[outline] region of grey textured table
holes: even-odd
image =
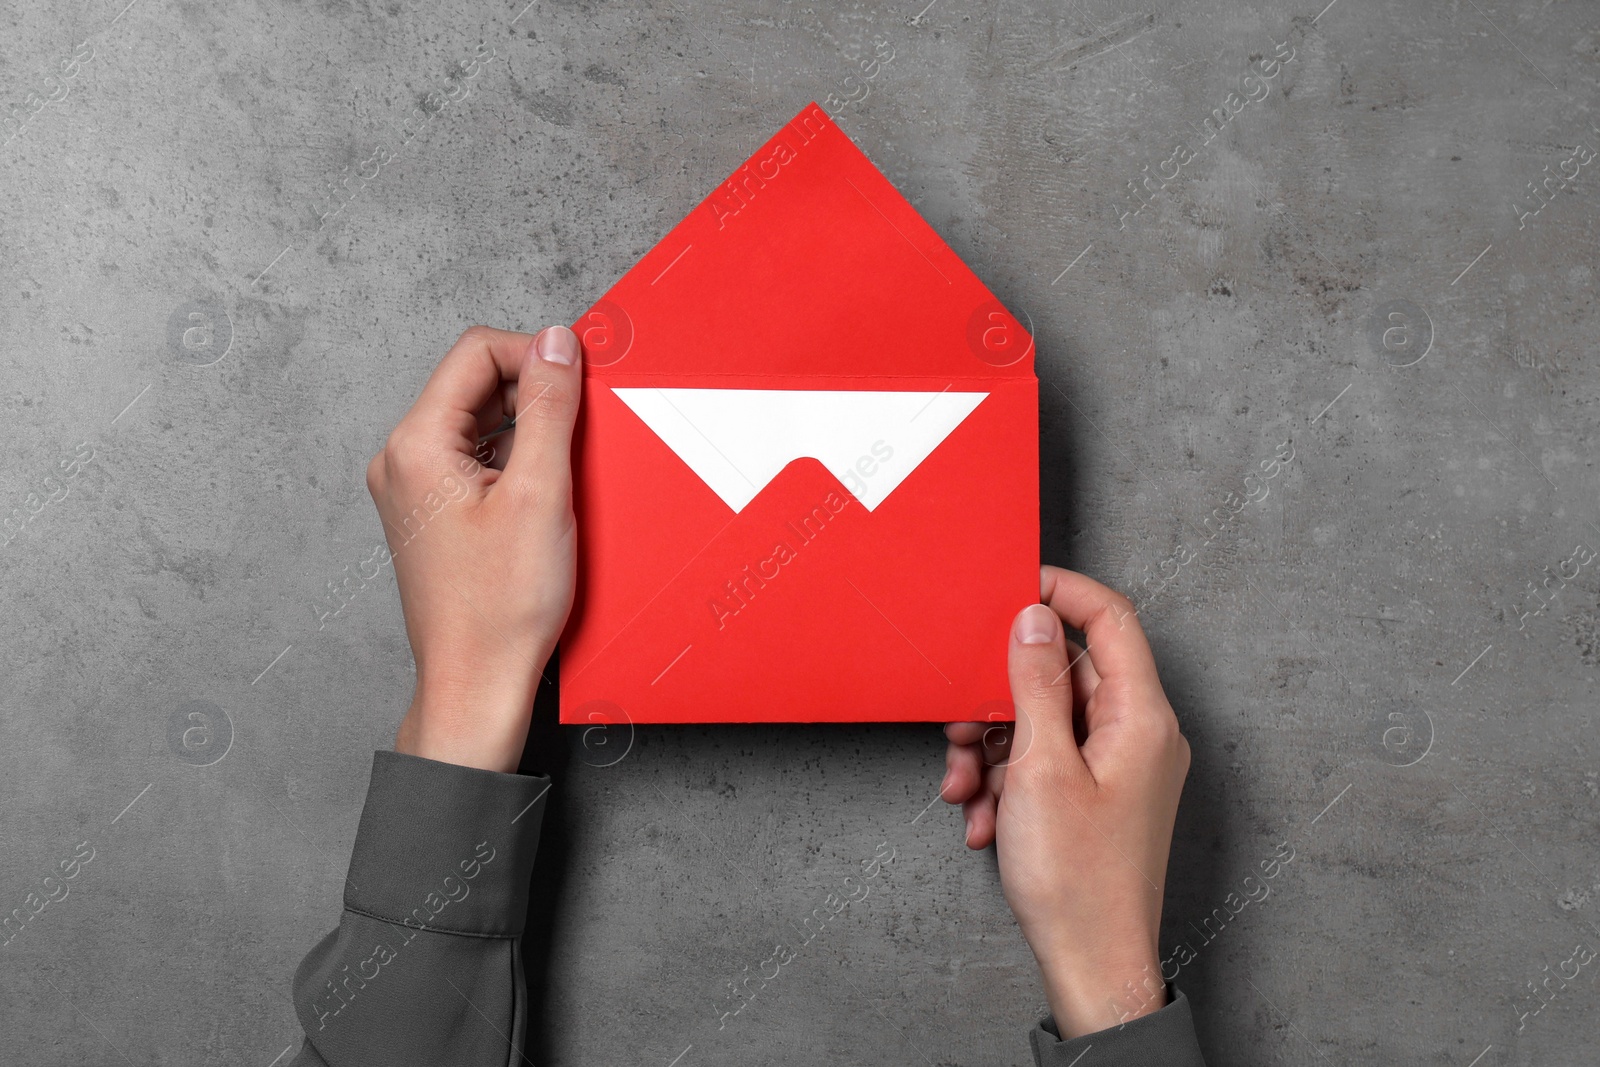
[[[1169,879],[1163,955],[1176,954],[1213,1063],[1592,1063],[1600,1021],[1597,837],[1596,672],[1600,649],[1593,308],[1598,230],[1592,179],[1600,27],[1593,4],[1358,0],[1160,5],[683,3],[213,4],[113,0],[37,5],[11,0],[0,17],[0,334],[5,682],[0,723],[2,907],[20,910],[66,862],[68,893],[8,934],[0,964],[6,1063],[274,1064],[299,1040],[286,985],[295,961],[334,922],[371,749],[390,743],[412,670],[391,573],[363,567],[381,537],[362,470],[448,344],[466,325],[568,323],[784,120],[816,98],[1038,336],[1045,556],[1126,588],[1138,600],[1195,756]],[[1018,1064],[1043,998],[987,857],[961,848],[958,816],[932,800],[943,756],[935,727],[640,728],[625,756],[550,730],[559,777],[532,938],[551,952],[535,983],[538,1064]],[[883,841],[898,857],[882,883],[720,1030],[732,983]],[[1285,841],[1294,857],[1268,881],[1242,882]]]

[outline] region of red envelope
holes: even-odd
[[[1013,716],[1005,669],[1009,627],[1017,611],[1039,600],[1037,391],[1031,336],[814,102],[783,128],[677,226],[573,326],[585,346],[585,386],[575,454],[580,573],[576,604],[560,648],[561,721],[571,723],[1005,720]]]

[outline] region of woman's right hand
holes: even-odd
[[[1014,620],[1008,659],[1016,723],[954,723],[947,725],[947,772],[940,792],[947,802],[963,804],[970,849],[996,844],[1003,891],[1042,972],[1049,1003],[1063,1039],[1092,1033],[1158,1009],[1167,1002],[1158,948],[1164,881],[1177,805],[1191,756],[1160,682],[1150,648],[1129,599],[1083,575],[1047,566],[1041,575],[1041,604],[1028,607]],[[1086,636],[1085,650],[1066,638],[1062,620]]]

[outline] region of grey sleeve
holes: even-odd
[[[1029,1033],[1036,1067],[1156,1067],[1204,1067],[1187,999],[1177,988],[1168,985],[1169,1003],[1159,1010],[1122,1025],[1067,1040],[1061,1040],[1053,1017],[1047,1017]]]
[[[505,1065],[521,1062],[527,1007],[519,942],[549,779],[468,768],[381,750],[374,757],[368,793],[353,848],[340,924],[311,950],[296,970],[291,993],[306,1041],[290,1067],[356,1067],[360,1065]]]

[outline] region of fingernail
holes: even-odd
[[[968,815],[965,820],[966,828],[964,843],[970,846],[973,833],[973,819]]]
[[[939,794],[942,799],[946,793],[950,783],[952,772],[947,770],[947,771],[941,782],[939,789]]]
[[[1040,644],[1049,643],[1055,639],[1059,625],[1056,615],[1052,609],[1042,604],[1035,604],[1025,609],[1018,615],[1014,624],[1014,635],[1018,642],[1024,644]]]
[[[541,332],[536,341],[538,353],[545,361],[562,365],[571,365],[577,362],[579,355],[579,343],[575,334],[567,327],[558,325],[550,327]]]

